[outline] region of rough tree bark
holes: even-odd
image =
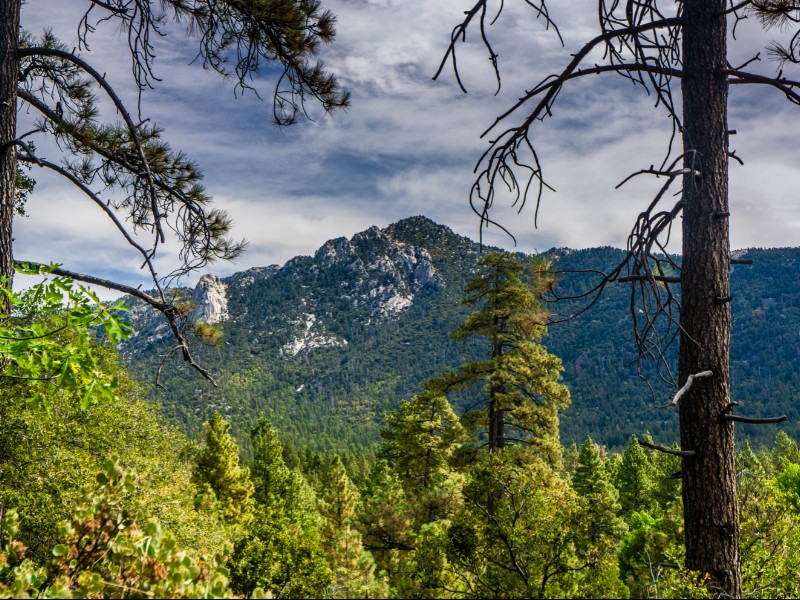
[[[15,206],[16,151],[12,143],[16,136],[16,103],[18,79],[18,62],[17,53],[19,33],[20,0],[0,0],[0,275],[11,278],[14,273],[12,247],[12,228]]]
[[[695,382],[680,401],[681,448],[696,451],[695,456],[684,459],[682,489],[685,513],[686,567],[710,573],[715,594],[741,598],[741,561],[739,545],[739,525],[735,481],[733,422],[720,419],[730,401],[729,376],[729,357],[731,324],[729,259],[727,103],[726,34],[725,0],[684,2],[683,45],[684,76],[682,81],[684,164],[691,172],[684,176],[683,209],[682,295],[680,321],[682,329],[679,356],[679,382],[684,383],[690,375],[710,369],[714,375]]]

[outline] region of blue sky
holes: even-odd
[[[498,95],[489,63],[474,33],[458,57],[470,94],[461,93],[449,71],[438,81],[431,81],[453,28],[471,2],[459,0],[329,0],[323,4],[338,15],[337,41],[323,50],[322,58],[352,94],[352,109],[330,116],[311,110],[315,120],[281,130],[270,124],[270,105],[251,94],[235,96],[232,84],[190,62],[197,42],[176,29],[158,41],[156,71],[163,80],[143,95],[143,115],[163,125],[172,147],[186,151],[201,166],[209,193],[234,217],[235,236],[248,239],[251,249],[234,264],[216,264],[208,270],[223,275],[251,267],[284,262],[295,255],[312,253],[326,240],[421,213],[475,239],[479,224],[466,203],[474,164],[487,143],[478,136],[522,92],[564,65],[585,41],[596,35],[595,0],[562,0],[550,3],[552,15],[562,29],[565,48],[519,0],[506,1],[506,11],[491,32],[499,55],[504,87]],[[578,82],[563,91],[552,118],[538,125],[537,141],[547,180],[558,192],[545,194],[536,230],[531,205],[521,213],[499,206],[495,216],[517,237],[519,250],[532,251],[557,247],[624,246],[630,226],[657,189],[659,181],[642,179],[615,192],[614,186],[630,173],[660,162],[666,148],[669,123],[662,109],[653,109],[653,99],[612,74]],[[740,85],[731,96],[730,127],[738,131],[733,144],[746,166],[731,165],[732,247],[796,246],[800,240],[797,170],[800,159],[800,110],[769,89],[747,89]],[[16,258],[62,262],[66,268],[148,286],[135,256],[85,198],[58,179],[40,174],[29,217],[15,221]],[[104,23],[93,36],[90,52],[83,52],[127,101],[135,103],[127,46],[112,23]],[[76,45],[78,22],[87,0],[31,0],[23,9],[23,26],[35,34],[50,25],[68,46]],[[739,30],[730,62],[742,62],[783,32],[764,33],[751,21]],[[170,246],[163,248],[158,270],[166,273],[175,262]],[[488,241],[510,248],[510,239],[490,230]],[[763,60],[751,69],[772,74],[777,65]],[[41,143],[36,145],[48,159],[58,158],[58,150]],[[259,85],[268,99],[272,84],[267,78]]]

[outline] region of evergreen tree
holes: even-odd
[[[509,253],[491,253],[481,259],[477,276],[466,286],[464,304],[476,309],[452,335],[457,341],[476,336],[486,339],[488,357],[482,361],[464,364],[457,372],[443,379],[443,385],[465,388],[481,381],[484,385],[484,396],[476,409],[475,421],[484,425],[489,451],[497,451],[505,447],[507,442],[526,443],[553,465],[560,465],[562,450],[558,435],[558,411],[569,406],[569,390],[560,382],[561,361],[549,353],[539,344],[546,330],[544,323],[545,315],[540,308],[532,289],[520,279],[525,266]]]
[[[300,472],[288,470],[283,461],[283,449],[276,432],[268,420],[262,418],[251,432],[251,441],[254,449],[253,474],[257,503],[254,519],[236,542],[230,563],[233,588],[249,596],[255,589],[263,588],[277,597],[320,597],[333,581],[333,575],[326,559],[321,537],[322,520],[318,512],[315,494]]]
[[[619,486],[617,484],[619,473],[622,464],[623,458],[622,454],[614,452],[607,456],[604,465],[607,473],[610,479],[619,490]]]
[[[466,502],[448,530],[449,542],[446,549],[448,561],[466,584],[468,597],[506,597],[529,598],[564,597],[619,597],[625,590],[617,575],[616,557],[607,535],[591,544],[587,542],[588,529],[581,499],[556,471],[528,448],[517,447],[481,455],[473,466],[472,477],[465,489]]]
[[[463,477],[451,468],[452,457],[468,436],[443,391],[437,388],[438,380],[428,381],[424,391],[409,401],[403,401],[399,409],[386,416],[387,427],[380,432],[384,442],[379,455],[388,460],[400,479],[413,506],[418,507],[416,519],[418,526],[449,516],[458,505]]]
[[[654,470],[648,456],[638,443],[636,436],[632,436],[626,449],[622,455],[622,459],[615,483],[619,491],[622,514],[629,515],[635,511],[653,511]]]
[[[286,466],[283,457],[284,453],[282,444],[275,429],[269,420],[262,417],[251,431],[250,436],[253,449],[253,461],[251,465],[251,475],[254,483],[255,497],[258,503],[266,506],[281,502],[285,498],[287,491],[287,483],[290,476],[290,471]]]
[[[743,493],[741,487],[745,482],[752,481],[763,481],[767,479],[767,474],[760,458],[752,449],[750,443],[746,440],[743,446],[736,454],[737,478],[740,485],[739,495],[741,497]]]
[[[572,479],[573,488],[582,496],[588,498],[599,496],[618,497],[618,493],[612,484],[605,469],[605,465],[598,449],[592,438],[588,437],[581,447]]]
[[[193,471],[193,481],[201,490],[201,495],[211,491],[227,524],[245,526],[251,521],[254,505],[254,489],[250,477],[249,469],[241,467],[239,463],[239,449],[234,439],[229,434],[230,424],[216,410],[205,426],[206,432],[205,445],[195,458],[195,467]]]
[[[373,467],[361,495],[361,502],[357,510],[358,519],[357,526],[363,537],[364,546],[372,553],[380,570],[387,572],[391,581],[399,569],[398,563],[404,560],[399,554],[414,550],[413,510],[409,503],[407,496],[399,479],[385,459],[379,459]]]
[[[776,436],[774,444],[771,453],[771,460],[773,471],[776,475],[782,473],[789,464],[796,464],[800,465],[800,451],[796,442],[788,436],[782,429]]]
[[[323,475],[321,492],[318,498],[318,505],[320,514],[329,524],[332,532],[340,531],[352,525],[355,516],[359,495],[348,476],[341,458],[336,454],[331,460]]]
[[[580,452],[574,440],[570,445],[566,450],[564,454],[563,461],[562,475],[563,475],[568,479],[572,478],[578,465],[578,463]]]
[[[333,576],[320,542],[319,529],[319,516],[315,513],[308,513],[303,520],[280,509],[271,510],[259,504],[255,513],[255,518],[247,530],[235,544],[233,555],[228,564],[231,572],[231,584],[234,590],[249,597],[259,587],[271,592],[274,598],[322,597],[333,582]]]
[[[682,464],[681,457],[657,451],[645,451],[652,467],[652,498],[657,506],[662,510],[666,510],[668,506],[677,501],[681,495],[681,484]],[[655,443],[648,431],[642,436],[646,442]],[[675,442],[672,447],[675,450],[680,450],[679,444]]]
[[[626,529],[624,522],[617,515],[620,509],[618,490],[612,484],[597,446],[590,437],[581,446],[577,467],[572,479],[573,487],[583,500],[583,514],[580,520],[583,534],[576,542],[576,554],[588,563],[587,577],[591,577],[593,573],[602,572],[613,579],[618,579],[616,551]]]
[[[338,598],[379,597],[384,596],[388,593],[383,578],[376,576],[375,565],[372,555],[364,549],[360,532],[354,527],[359,495],[348,476],[341,458],[337,455],[331,459],[322,477],[322,488],[317,500],[320,514],[323,521],[321,529],[322,545],[333,573],[334,582],[328,592],[329,596]]]

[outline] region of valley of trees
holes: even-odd
[[[510,597],[704,597],[716,594],[708,574],[685,568],[679,457],[646,449],[634,435],[623,451],[613,452],[589,438],[565,448],[559,443],[559,413],[569,405],[569,391],[561,382],[562,362],[542,346],[546,316],[536,296],[547,286],[546,264],[519,261],[516,255],[491,253],[484,256],[464,295],[469,314],[452,335],[481,346],[483,357],[428,380],[419,392],[388,414],[376,455],[324,454],[282,444],[279,431],[264,417],[249,431],[250,456],[246,461],[226,419],[214,412],[196,441],[167,424],[129,376],[112,349],[87,334],[88,324],[76,320],[52,335],[90,354],[96,383],[109,391],[86,398],[85,384],[45,385],[29,377],[3,381],[0,426],[0,597],[400,597],[445,598]],[[800,552],[800,448],[780,430],[769,447],[742,446],[736,453],[737,489],[741,501],[743,589],[748,598],[796,597],[799,591],[795,573]],[[64,312],[40,296],[13,299],[16,305],[30,307],[28,322],[54,327]],[[468,411],[457,414],[449,399],[468,394],[472,401]],[[120,323],[115,340],[128,334]],[[27,367],[18,359],[17,373]]]
[[[798,7],[782,0],[681,2],[665,13],[656,1],[599,3],[601,34],[571,59],[564,72],[533,87],[504,118],[532,101],[531,114],[491,142],[472,198],[485,224],[500,180],[513,191],[545,185],[529,128],[549,114],[560,88],[573,78],[613,71],[654,92],[684,141],[682,153],[642,172],[668,180],[638,219],[622,262],[596,286],[571,298],[600,298],[610,282],[631,282],[634,334],[640,359],[653,358],[661,376],[677,358],[680,391],[671,404],[679,411],[681,439],[668,448],[643,430],[615,452],[589,438],[563,447],[559,419],[571,402],[561,359],[545,347],[549,317],[540,300],[554,291],[548,263],[489,251],[465,279],[463,318],[440,357],[464,347],[458,367],[406,385],[414,392],[387,414],[375,453],[323,452],[287,442],[254,400],[253,421],[244,433],[217,411],[210,415],[196,438],[168,423],[123,365],[115,350],[133,334],[121,304],[109,305],[77,281],[126,292],[161,313],[173,345],[154,370],[160,376],[169,356],[178,355],[198,375],[214,381],[189,344],[190,333],[209,345],[220,341],[218,329],[187,320],[192,307],[167,287],[176,277],[239,254],[245,245],[230,238],[230,218],[210,204],[198,166],[164,141],[160,127],[131,112],[101,73],[47,30],[37,37],[20,26],[21,0],[0,0],[0,580],[0,597],[465,597],[796,597],[800,538],[800,448],[782,431],[766,446],[734,445],[733,422],[759,422],[732,412],[730,339],[732,330],[731,257],[728,239],[727,166],[728,158],[727,99],[729,83],[769,84],[798,104],[800,82],[748,72],[727,64],[726,23],[757,15],[766,26],[796,24]],[[239,91],[251,89],[255,73],[275,72],[272,120],[283,126],[307,116],[307,102],[331,112],[349,106],[349,96],[316,58],[320,45],[333,40],[335,18],[314,0],[91,0],[78,28],[79,47],[86,47],[96,25],[91,10],[116,23],[129,45],[134,84],[141,93],[156,82],[152,39],[168,22],[194,36],[202,66],[232,78]],[[93,276],[14,258],[13,226],[35,184],[29,170],[45,169],[68,181],[115,226],[155,285],[151,293]],[[486,31],[487,0],[478,0],[453,33],[449,59],[475,17],[498,78],[497,59]],[[177,244],[181,264],[165,278],[157,275],[153,261],[170,233]],[[358,388],[373,364],[341,364],[359,401],[383,390]],[[679,216],[685,217],[682,259],[669,255],[663,239]],[[800,62],[798,36],[770,48],[786,65]],[[39,139],[64,152],[59,164],[36,154]],[[41,282],[20,293],[12,290],[14,274],[34,275]],[[659,204],[674,181],[683,182],[679,201],[663,210]],[[607,65],[579,68],[595,47],[605,48]],[[32,131],[16,131],[20,110],[37,116]],[[385,352],[384,360],[412,363],[414,351]],[[525,1],[550,26],[545,1]],[[285,287],[300,301],[303,286],[288,274]],[[680,81],[683,111],[674,105],[672,79]],[[358,243],[386,243],[375,228]],[[330,333],[337,334],[342,314],[331,309]],[[520,187],[515,171],[521,167],[531,179]],[[333,434],[360,426],[356,418]]]

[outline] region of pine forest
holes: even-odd
[[[382,0],[0,0],[0,598],[798,598],[800,593],[800,219],[796,210],[796,109],[800,102],[800,6],[786,0],[479,0],[408,3]],[[566,183],[561,205],[545,166]],[[620,168],[616,193],[599,180]]]

